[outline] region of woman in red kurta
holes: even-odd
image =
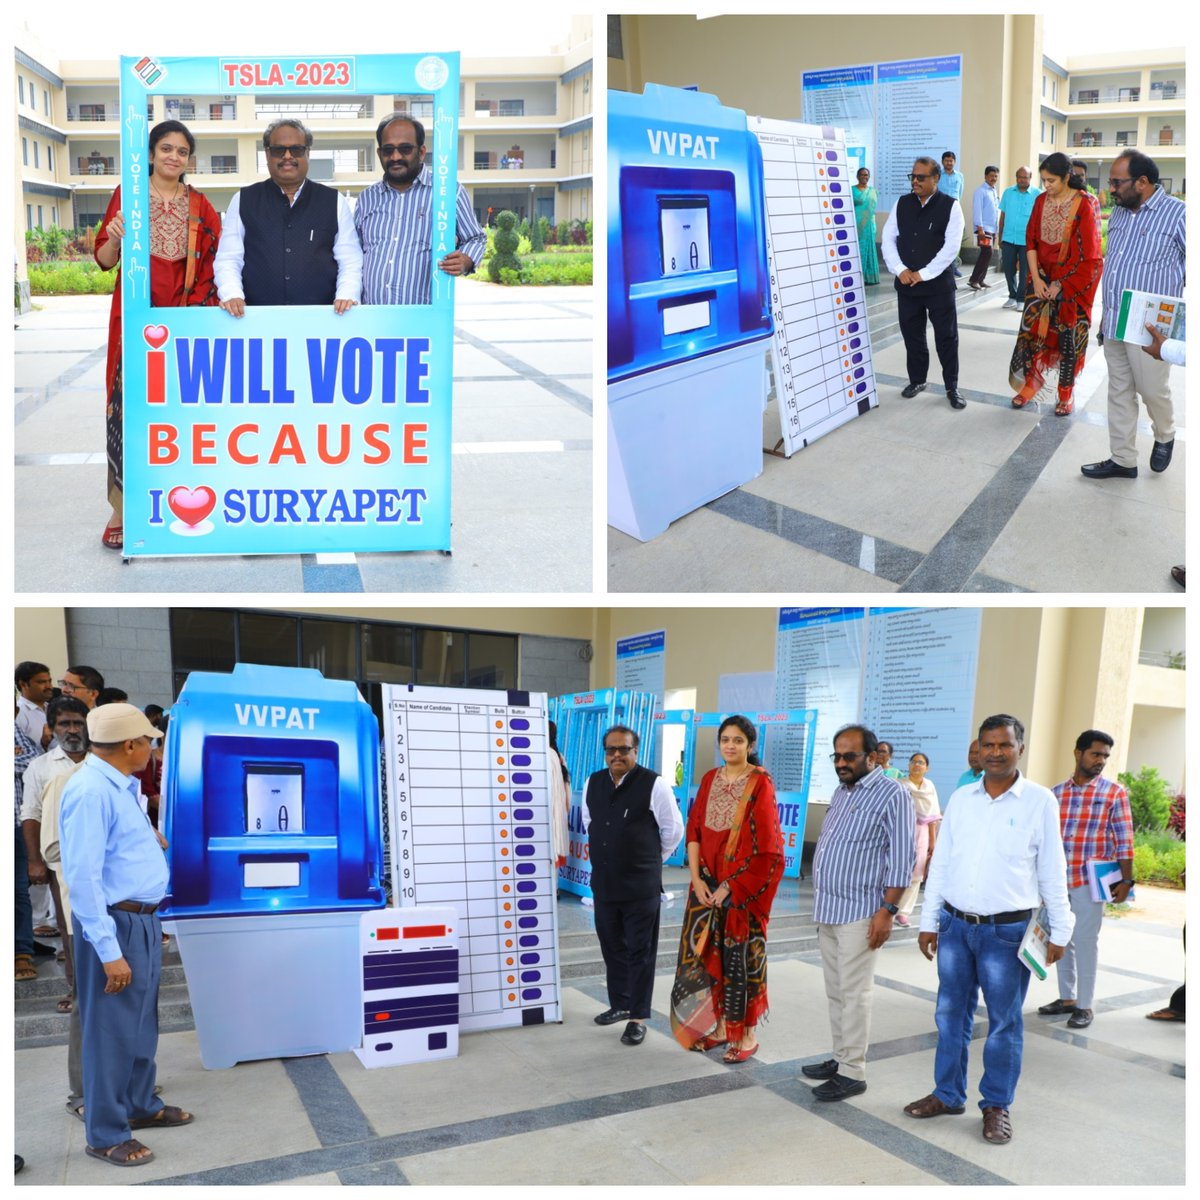
[[[1093,303],[1102,268],[1098,206],[1081,189],[1082,181],[1070,174],[1070,161],[1062,152],[1048,156],[1039,169],[1044,190],[1035,201],[1027,227],[1027,253],[1030,271],[1018,340],[1010,364],[1010,384],[1019,391],[1012,401],[1013,407],[1023,408],[1043,386],[1045,371],[1058,366],[1057,415],[1069,415],[1073,410],[1073,385],[1084,365]]]
[[[213,267],[220,231],[220,218],[204,196],[183,181],[196,141],[183,123],[166,120],[152,128],[149,139],[150,301],[153,307],[206,306],[218,304]],[[123,548],[123,404],[121,318],[121,277],[119,271],[111,305],[106,380],[106,443],[108,462],[108,498],[114,512],[101,538],[106,548]],[[119,186],[111,199],[97,235],[94,251],[96,262],[107,271],[120,261],[124,227]]]
[[[783,871],[783,845],[773,784],[753,754],[757,730],[744,716],[727,717],[717,734],[724,767],[706,773],[688,817],[686,838],[691,884],[681,939],[673,1011],[687,1016],[675,1023],[709,1035],[697,1038],[676,1036],[692,1049],[705,1050],[728,1044],[725,1062],[744,1062],[758,1050],[756,1026],[768,1011],[766,979],[766,933],[771,907]],[[706,974],[711,980],[702,1006],[696,1003],[697,991],[688,982]]]

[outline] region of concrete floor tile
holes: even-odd
[[[799,593],[828,589],[858,592],[896,590],[896,585],[883,579],[701,508],[675,522],[663,536],[645,544],[608,527],[608,588],[614,592],[772,592]],[[730,579],[729,556],[736,546],[737,581]]]
[[[623,1145],[608,1119],[570,1125],[536,1133],[522,1134],[401,1159],[398,1166],[413,1185],[473,1185],[502,1183],[508,1187],[592,1184],[613,1184],[617,1174],[621,1185],[671,1185],[683,1182],[642,1151]]]

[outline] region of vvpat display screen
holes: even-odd
[[[304,833],[303,785],[303,767],[298,764],[245,764],[245,826],[247,834]]]
[[[702,196],[676,197],[663,197],[659,196],[662,273],[664,277],[695,271],[711,270],[708,199]]]

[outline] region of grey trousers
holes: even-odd
[[[1070,905],[1076,920],[1072,938],[1056,967],[1060,998],[1075,1000],[1077,1008],[1093,1009],[1098,962],[1098,943],[1104,911],[1104,903],[1093,900],[1088,885],[1069,889],[1068,894]]]
[[[869,1044],[874,966],[877,960],[876,953],[867,946],[870,917],[847,924],[818,924],[818,938],[822,961],[832,1038],[833,1058],[837,1061],[839,1074],[854,1080],[864,1080],[866,1056]]]

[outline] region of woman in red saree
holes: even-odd
[[[724,766],[706,773],[688,817],[686,840],[691,883],[683,925],[675,986],[672,993],[672,1015],[677,1039],[691,1049],[703,1051],[728,1044],[724,1062],[745,1062],[759,1049],[755,1028],[768,1011],[766,976],[766,934],[771,906],[783,872],[783,846],[773,783],[753,754],[757,732],[744,716],[730,716],[719,726],[718,743]]]
[[[170,120],[157,124],[149,134],[150,300],[153,307],[208,306],[218,304],[213,267],[220,231],[220,218],[204,196],[184,181],[184,174],[195,149],[195,138],[181,122]],[[108,497],[113,513],[102,535],[102,544],[111,549],[123,549],[123,396],[121,342],[121,279],[119,271],[111,305],[106,380],[106,444],[108,463]],[[120,262],[124,225],[119,186],[110,201],[93,249],[96,262],[107,271]]]
[[[1073,410],[1073,386],[1084,365],[1093,303],[1102,270],[1101,241],[1097,207],[1082,190],[1082,181],[1071,175],[1069,158],[1060,152],[1049,156],[1038,168],[1044,190],[1035,201],[1027,227],[1027,254],[1030,270],[1017,344],[1010,363],[1010,384],[1018,391],[1011,405],[1023,408],[1043,386],[1046,370],[1058,366],[1057,415],[1069,415]]]

